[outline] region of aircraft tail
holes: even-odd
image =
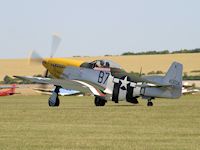
[[[173,62],[169,69],[168,70],[164,78],[164,82],[172,85],[177,87],[181,87],[182,89],[182,79],[183,65],[177,62]]]
[[[173,62],[169,69],[164,77],[155,77],[151,79],[152,78],[146,78],[151,81],[153,81],[151,82],[159,87],[151,88],[153,87],[149,88],[148,87],[143,91],[145,91],[144,95],[151,97],[156,97],[167,98],[174,99],[179,98],[182,94],[182,77],[183,65],[177,62]],[[153,79],[155,80],[152,80]]]

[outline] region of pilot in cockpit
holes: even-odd
[[[109,62],[106,62],[105,64],[105,68],[110,68],[110,66]]]
[[[97,68],[109,68],[113,65],[108,61],[104,60],[97,60],[95,61],[94,61],[90,63],[85,63],[81,65],[81,67],[90,68],[92,69]]]
[[[102,60],[100,60],[100,67],[103,68],[104,68],[104,64],[106,63]]]
[[[99,60],[101,61],[97,61],[96,66],[96,67],[101,68],[109,68],[110,66],[109,62],[105,62],[104,60]]]

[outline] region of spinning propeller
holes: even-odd
[[[51,49],[50,58],[54,58],[52,57],[56,54],[55,53],[57,50],[60,44],[61,40],[60,36],[57,34],[53,34],[52,36],[52,40]],[[41,64],[43,61],[45,59],[41,57],[37,52],[33,51],[32,50],[30,57],[30,61],[28,62],[32,63],[36,63]],[[44,77],[47,77],[48,75],[48,70],[47,68],[44,74]]]
[[[142,66],[140,69],[139,77],[143,76],[142,75]]]

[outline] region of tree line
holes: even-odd
[[[169,50],[155,51],[151,51],[137,52],[125,52],[121,54],[122,56],[129,55],[149,55],[164,54],[175,54],[190,53],[200,53],[200,48],[195,48],[197,49],[190,49],[192,50],[184,49],[183,49],[175,51],[170,52]]]

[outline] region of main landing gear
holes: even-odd
[[[126,98],[127,102],[134,104],[138,104],[139,103],[136,97],[131,97],[133,98],[127,98],[127,100]]]
[[[49,106],[52,107],[58,107],[60,103],[59,97],[58,96],[59,90],[61,87],[60,86],[56,86],[55,90],[53,92],[48,101]]]
[[[97,106],[105,106],[105,104],[107,101],[101,98],[96,96],[94,102],[96,107]]]

